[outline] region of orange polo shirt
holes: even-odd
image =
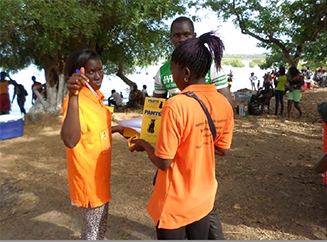
[[[0,94],[8,94],[8,86],[9,82],[7,80],[4,82],[0,82]]]
[[[66,148],[68,169],[68,180],[71,200],[76,204],[87,208],[89,203],[92,208],[100,206],[109,201],[111,197],[110,188],[112,139],[111,128],[111,113],[102,102],[104,96],[100,91],[96,91],[99,97],[98,99],[86,86],[80,92],[78,100],[79,104],[79,114],[81,129],[81,139],[73,149]],[[68,94],[63,103],[63,116],[62,125],[65,118],[68,105]]]
[[[207,215],[213,208],[217,186],[217,182],[215,178],[215,157],[211,131],[207,122],[207,118],[201,106],[196,99],[180,94],[179,94],[167,100],[162,112],[162,116],[161,125],[155,150],[155,155],[163,159],[174,159],[169,167],[165,172],[159,169],[155,187],[147,208],[147,209],[156,225],[160,220],[159,228],[170,229],[175,229],[192,223],[201,219]],[[210,113],[216,127],[217,132],[217,136],[214,142],[216,146],[225,149],[229,149],[231,144],[234,123],[232,107],[224,96],[217,92],[214,85],[192,85],[183,90],[182,92],[193,91],[205,105]]]

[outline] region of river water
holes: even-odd
[[[243,88],[251,89],[251,85],[249,79],[251,72],[254,72],[262,86],[263,81],[263,77],[267,70],[261,70],[257,65],[253,68],[249,67],[250,60],[242,60],[246,67],[238,68],[224,65],[223,68],[226,74],[230,72],[230,69],[233,73],[233,84],[231,90],[233,92]],[[25,108],[27,113],[31,106],[31,102],[32,92],[31,87],[33,83],[31,77],[34,75],[39,83],[45,83],[45,78],[44,71],[40,71],[34,66],[32,65],[27,68],[15,74],[10,74],[11,78],[24,86],[29,95],[26,98]],[[147,85],[148,94],[152,95],[154,87],[154,78],[161,64],[153,66],[150,66],[146,68],[138,68],[136,73],[127,75],[128,78],[137,84],[139,89],[141,90],[143,85]],[[123,96],[123,102],[127,104],[130,88],[120,78],[114,75],[105,75],[102,86],[100,90],[105,96],[107,99],[111,94],[111,90],[115,89],[118,93],[122,92]],[[20,115],[20,111],[16,100],[15,98],[12,108],[11,114]],[[12,101],[14,85],[9,85],[10,100]],[[106,99],[103,103],[107,104]]]

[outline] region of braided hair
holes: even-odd
[[[215,33],[211,31],[211,32],[206,33],[197,38],[190,38],[179,44],[173,52],[171,60],[183,68],[183,67],[187,67],[194,73],[196,78],[205,77],[210,68],[213,56],[214,58],[215,66],[218,71],[221,67],[221,62],[223,54],[224,49],[224,45],[221,39],[213,34]]]

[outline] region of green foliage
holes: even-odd
[[[327,49],[326,45],[327,41],[327,31],[320,33],[320,39],[319,37],[316,41],[310,42],[307,46],[306,44],[304,54],[303,58],[303,61],[306,62],[306,66],[309,66],[315,69],[322,66],[327,66]]]
[[[117,0],[111,1],[91,0],[3,0],[0,3],[0,36],[1,64],[6,70],[15,71],[24,68],[33,63],[40,68],[46,70],[47,80],[52,79],[52,86],[58,81],[55,77],[62,73],[65,61],[71,52],[77,48],[88,47],[96,49],[101,55],[108,74],[116,73],[120,64],[124,64],[123,68],[128,71],[137,61],[139,65],[147,65],[155,61],[158,57],[170,53],[173,48],[169,39],[169,27],[162,21],[179,14],[185,13],[185,0]]]
[[[222,0],[218,1],[214,0],[202,0],[202,6],[209,6],[217,13],[218,17],[225,20],[232,19],[235,25],[240,28],[242,33],[253,37],[260,41],[259,46],[265,48],[271,52],[268,54],[274,56],[270,59],[268,58],[266,64],[274,64],[276,57],[282,55],[286,62],[292,66],[296,66],[307,50],[311,59],[318,59],[318,53],[327,48],[326,34],[327,26],[327,19],[326,15],[327,9],[327,5],[325,0],[316,1],[308,0],[287,1],[281,0],[273,0],[269,1],[259,0]]]
[[[226,60],[226,61],[224,60],[222,61],[222,65],[231,65],[233,67],[243,67],[246,65],[242,63],[240,59],[236,58],[238,59]]]
[[[264,54],[251,54],[253,55],[249,54],[224,54],[223,58],[226,59],[236,59],[236,58],[244,60],[261,60],[265,58],[267,56]]]
[[[256,60],[253,60],[249,63],[249,67],[252,68],[253,68],[257,65],[259,65],[264,63],[264,59],[260,59]]]

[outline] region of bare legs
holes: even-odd
[[[288,120],[291,119],[291,113],[292,105],[294,102],[294,107],[299,111],[299,115],[298,118],[302,117],[302,113],[301,109],[299,105],[299,102],[295,102],[292,100],[288,100],[288,104],[287,108],[288,118],[287,118]]]

